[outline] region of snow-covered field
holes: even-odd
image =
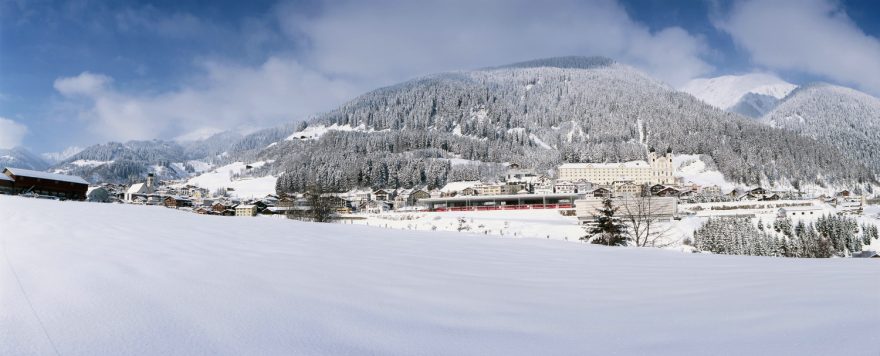
[[[510,210],[506,211],[424,212],[394,212],[382,214],[355,214],[353,219],[343,219],[343,223],[366,225],[405,230],[438,231],[452,231],[485,235],[490,237],[511,238],[534,238],[573,241],[577,242],[586,232],[575,216],[563,216],[557,209],[540,209],[523,211]],[[658,223],[657,231],[663,231],[662,238],[656,243],[673,248],[680,248],[682,239],[693,235],[693,231],[701,225],[702,219],[695,217],[687,217],[679,221],[663,222]]]
[[[404,231],[338,224],[311,224],[275,218],[201,216],[159,207],[50,201],[0,195],[0,355],[110,355],[441,354],[459,355],[564,354],[707,354],[876,355],[880,332],[880,264],[870,259],[835,259],[811,260],[688,254],[657,249],[613,248],[539,239],[498,239],[476,234]]]

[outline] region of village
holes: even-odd
[[[12,168],[5,168],[0,176],[0,193],[15,194],[40,198],[84,200],[91,202],[161,206],[204,215],[239,216],[276,215],[309,220],[314,205],[321,205],[329,215],[326,220],[356,218],[390,213],[555,210],[566,216],[576,216],[581,223],[587,223],[594,217],[603,200],[610,199],[622,210],[620,214],[626,216],[640,200],[651,199],[652,205],[649,215],[668,220],[691,216],[754,216],[757,208],[764,214],[772,212],[782,216],[789,214],[819,214],[831,207],[842,213],[860,214],[868,198],[845,190],[816,196],[796,190],[771,190],[763,187],[737,188],[726,191],[717,185],[703,186],[676,176],[671,149],[661,154],[651,149],[646,160],[617,163],[565,163],[558,167],[556,178],[516,164],[509,164],[505,175],[493,181],[455,181],[440,187],[419,186],[410,188],[359,188],[344,192],[295,192],[246,198],[238,197],[232,188],[211,190],[176,180],[159,181],[152,173],[144,181],[130,185],[108,184],[90,185],[80,177]]]

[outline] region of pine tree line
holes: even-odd
[[[834,256],[846,256],[856,252],[862,251],[863,245],[869,245],[872,239],[878,239],[877,226],[858,225],[855,219],[846,216],[826,215],[819,218],[816,223],[807,224],[799,220],[795,225],[789,217],[775,220],[772,226],[759,221],[756,227],[751,217],[717,217],[711,218],[694,232],[694,247],[698,250],[721,254],[763,256],[816,258],[826,258]]]

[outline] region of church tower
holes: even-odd
[[[673,171],[672,152],[671,147],[667,149],[664,155],[658,154],[652,147],[648,154],[648,158],[652,171],[652,180],[654,184],[662,184],[666,185],[675,183],[675,179],[673,175]]]

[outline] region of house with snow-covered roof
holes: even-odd
[[[8,180],[12,181],[11,189],[14,194],[20,194],[31,193],[41,195],[51,196],[63,199],[81,200],[85,200],[89,183],[80,177],[55,173],[44,172],[10,167],[6,167],[2,172],[2,175],[6,176],[4,185],[8,186]]]

